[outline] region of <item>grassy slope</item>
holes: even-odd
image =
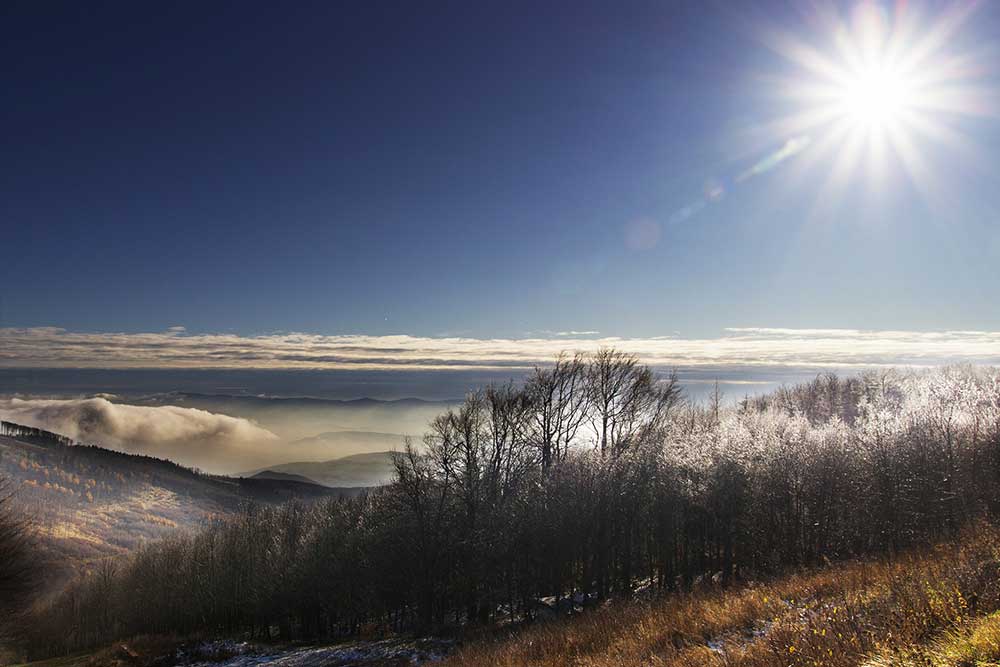
[[[981,527],[954,544],[879,562],[854,562],[727,591],[709,589],[648,604],[617,604],[574,618],[539,625],[509,637],[469,644],[444,663],[451,667],[490,665],[515,667],[600,666],[709,666],[784,667],[789,666],[866,667],[968,667],[993,664],[1000,659],[1000,617],[990,614],[1000,608],[1000,530]]]
[[[902,667],[995,667],[1000,664],[1000,613],[995,613],[965,626],[948,632],[937,641],[928,646],[919,646],[900,654],[879,656],[876,660],[871,661],[870,667],[885,667],[896,665]]]

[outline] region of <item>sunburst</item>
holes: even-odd
[[[770,125],[779,137],[804,136],[810,140],[808,155],[798,162],[803,167],[825,165],[829,171],[823,193],[832,195],[859,173],[868,173],[870,183],[901,169],[919,190],[929,193],[939,185],[932,155],[940,146],[963,154],[966,159],[975,159],[973,145],[959,128],[962,117],[993,115],[995,99],[982,81],[989,68],[984,52],[976,53],[963,34],[977,6],[969,2],[954,5],[936,17],[921,16],[910,3],[897,2],[889,9],[876,2],[862,2],[846,13],[823,14],[810,39],[767,31],[766,40],[793,66],[794,74],[779,81],[778,90],[788,101],[789,113]]]

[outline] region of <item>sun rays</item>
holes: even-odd
[[[940,164],[934,158],[943,150],[952,152],[955,160],[976,161],[976,149],[957,127],[964,118],[994,114],[991,93],[981,82],[989,69],[987,59],[964,34],[974,15],[976,4],[966,2],[952,5],[945,13],[935,16],[922,15],[908,3],[859,2],[848,14],[830,13],[819,16],[810,34],[793,35],[765,30],[764,40],[791,65],[791,74],[779,80],[776,89],[790,111],[769,125],[777,136],[809,138],[811,147],[797,163],[801,169],[823,168],[826,173],[819,200],[828,200],[861,179],[878,189],[888,177],[904,176],[921,193],[932,199],[943,186]]]

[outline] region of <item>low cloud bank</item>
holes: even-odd
[[[249,420],[197,409],[174,406],[149,407],[117,404],[100,397],[68,400],[23,398],[0,399],[0,419],[41,428],[65,435],[82,442],[127,452],[167,458],[183,464],[218,471],[235,470],[258,458],[279,440],[276,435]]]
[[[189,334],[177,328],[164,333],[76,333],[56,328],[0,329],[0,367],[153,368],[391,370],[435,370],[520,369],[550,362],[559,352],[589,352],[609,345],[638,355],[644,362],[655,366],[698,367],[802,367],[847,368],[900,365],[927,366],[951,363],[1000,364],[1000,331],[944,331],[934,332],[839,329],[729,328],[716,338],[653,337],[649,338],[581,337],[591,332],[567,332],[552,338],[488,339],[397,335],[377,336],[355,335],[333,336],[294,333],[252,336],[225,334]]]

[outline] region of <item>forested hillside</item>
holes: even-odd
[[[154,540],[176,530],[196,530],[217,517],[232,514],[249,501],[273,505],[294,498],[312,499],[357,492],[353,490],[337,490],[303,482],[259,479],[237,479],[205,475],[164,460],[128,454],[76,443],[56,434],[5,422],[0,423],[0,478],[6,479],[13,507],[31,520],[53,562],[79,569],[100,558],[129,552],[146,541]]]
[[[954,368],[924,372],[882,372],[842,379],[831,376],[733,406],[686,404],[673,377],[659,377],[627,355],[607,350],[589,358],[561,359],[552,367],[538,370],[523,387],[491,385],[432,421],[422,448],[410,447],[396,458],[395,482],[362,498],[253,508],[194,535],[147,546],[132,557],[109,564],[101,575],[83,578],[38,618],[39,645],[69,649],[142,633],[244,633],[289,639],[343,636],[367,629],[427,631],[449,626],[495,624],[583,610],[606,601],[687,591],[710,582],[722,587],[838,560],[894,554],[929,541],[950,539],[975,518],[993,519],[1000,510],[1000,378],[995,369]]]

